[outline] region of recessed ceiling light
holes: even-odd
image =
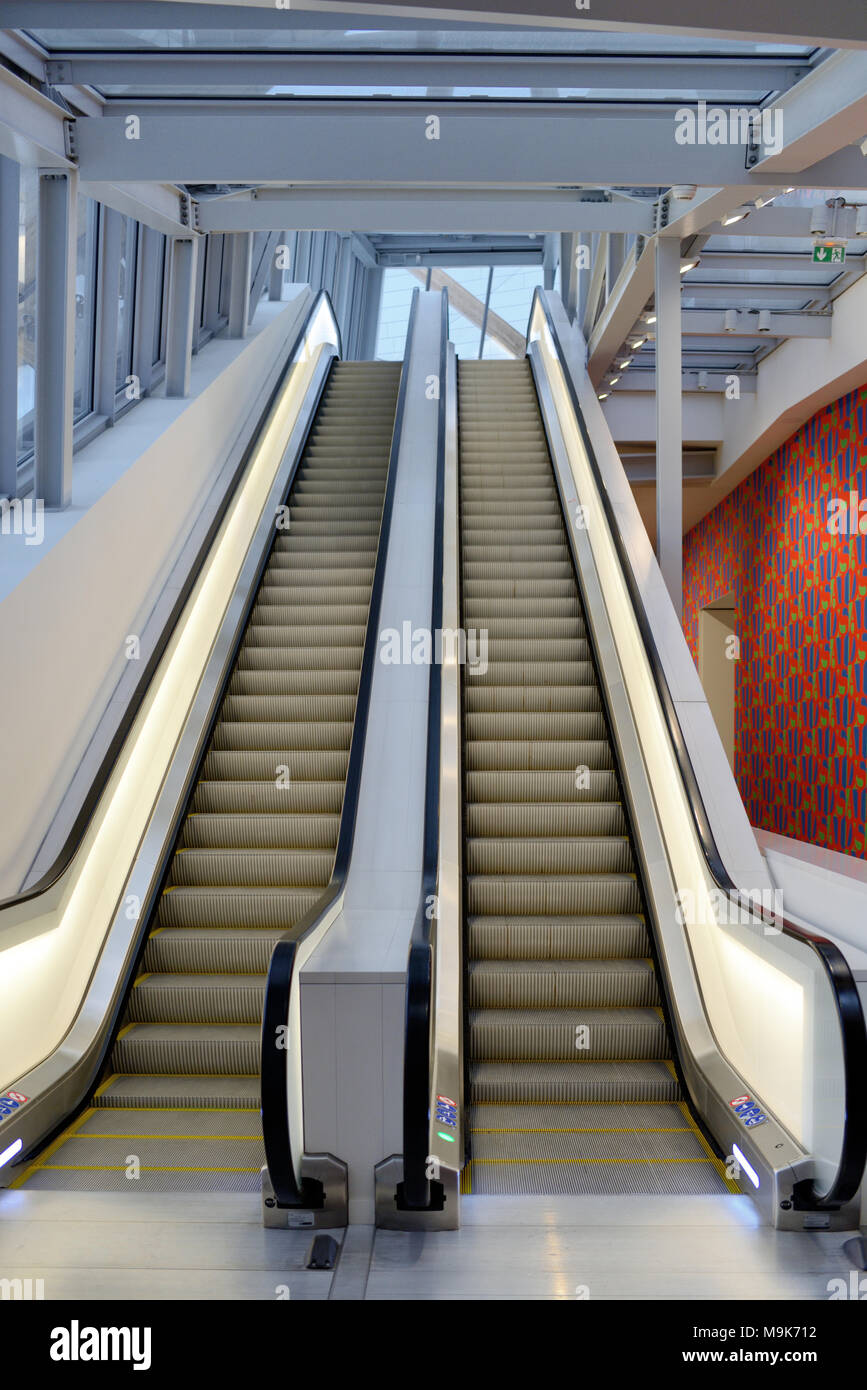
[[[656,312],[649,312],[643,315],[644,322],[650,325],[655,324],[657,320]]]
[[[680,270],[681,275],[685,274],[699,266],[701,262],[699,257],[693,257],[693,258],[686,260],[681,263]]]
[[[606,399],[610,396],[610,392],[606,391],[606,392],[599,393],[598,398],[601,401]]]
[[[616,384],[620,380],[620,376],[618,375],[609,378],[609,385],[612,386]]]

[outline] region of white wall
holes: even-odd
[[[0,806],[0,899],[18,891],[127,664],[126,637],[142,631],[203,504],[228,458],[251,426],[297,332],[310,292],[300,289],[288,304],[268,306],[267,326],[243,343],[214,342],[210,358],[223,366],[208,377],[209,343],[197,360],[198,395],[184,402],[148,399],[76,457],[76,469],[95,493],[93,502],[47,518],[47,544],[24,551],[22,538],[14,538],[29,569],[0,603],[0,727],[4,734],[3,797]],[[109,452],[110,484],[101,491],[93,484],[92,458]]]

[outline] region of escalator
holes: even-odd
[[[288,498],[288,518],[281,518],[169,865],[135,980],[101,1082],[78,1118],[14,1182],[38,1188],[121,1190],[133,1176],[145,1191],[258,1191],[264,1155],[260,1114],[260,1031],[266,976],[274,944],[315,908],[330,881],[337,845],[389,467],[402,364],[337,362],[332,365]]]
[[[690,1114],[673,1063],[629,826],[530,364],[526,361],[458,363],[460,544],[463,629],[488,633],[487,668],[463,679],[464,889],[466,932],[466,1115],[469,1161],[462,1172],[461,1192],[476,1194],[706,1194],[738,1192]]]

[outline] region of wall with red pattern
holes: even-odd
[[[740,649],[735,675],[736,701],[735,774],[753,825],[855,855],[867,856],[867,535],[859,533],[858,501],[865,501],[861,523],[867,533],[867,385],[821,410],[689,533],[684,540],[684,630],[697,663],[699,612],[705,604],[733,592]]]

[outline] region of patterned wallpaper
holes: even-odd
[[[717,598],[733,592],[740,652],[736,667],[735,773],[753,825],[855,855],[867,856],[867,414],[866,385],[820,411],[684,537],[684,630],[697,662],[699,609]]]

